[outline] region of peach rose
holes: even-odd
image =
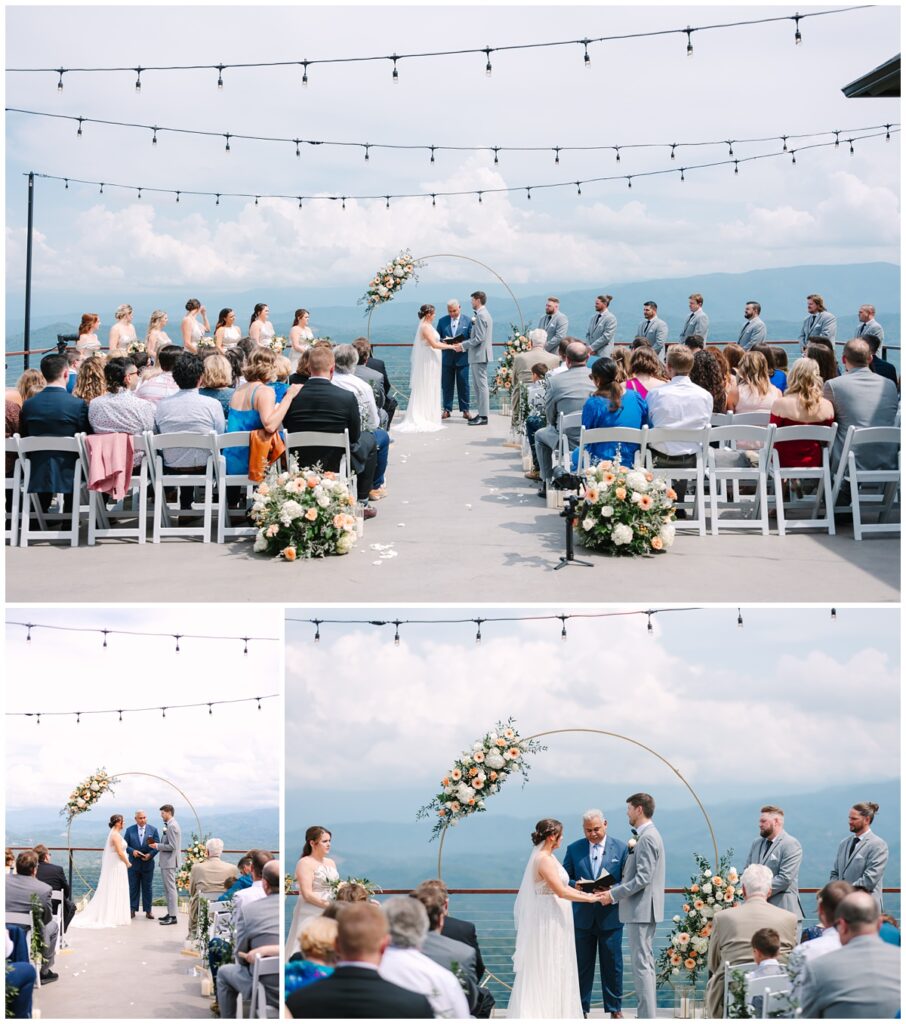
[[[312,507],[307,509],[304,516],[306,520],[311,521],[315,521],[317,518],[318,512],[316,508]]]
[[[333,526],[338,529],[342,529],[345,524],[344,522],[345,518],[342,514],[338,513],[333,517]]]
[[[724,881],[721,876],[717,875],[718,876],[714,876],[712,880],[714,885],[719,887],[724,885]]]
[[[726,892],[723,897],[724,902],[728,902],[729,903],[733,902],[734,898],[733,894],[729,892]]]
[[[651,545],[653,549],[659,551],[663,549],[664,545],[662,539],[658,536],[654,536],[651,540]]]
[[[511,747],[508,752],[512,760],[513,759],[518,759],[521,755],[520,749],[515,747]]]
[[[688,904],[683,904],[683,911],[684,913],[688,913],[690,909],[690,905]]]
[[[677,494],[674,489],[668,488],[666,492],[667,498],[672,501],[677,499]]]
[[[679,955],[673,952],[670,957],[671,963],[675,966],[680,965],[682,961]]]
[[[690,888],[691,893],[695,893],[699,892],[700,888],[698,884],[693,884]]]
[[[297,555],[296,549],[294,547],[288,546],[281,551],[281,554],[284,559],[288,561],[293,561],[296,559]]]
[[[653,481],[654,477],[652,473],[651,472],[647,472],[646,471],[645,476],[646,481],[650,482]]]
[[[438,809],[438,814],[440,817],[444,817],[447,813],[446,809],[442,807]]]
[[[690,937],[689,933],[682,932],[677,937],[677,941],[682,945],[686,945],[689,941]]]
[[[602,477],[603,483],[607,486],[613,484],[616,478],[614,474],[609,472],[605,472]]]
[[[507,742],[504,738],[499,738],[494,742],[498,747],[502,748],[507,746]]]
[[[625,500],[627,493],[625,487],[618,487],[615,491],[615,497],[619,500]]]
[[[495,771],[491,771],[489,777],[492,782],[496,781],[498,777],[498,773]]]
[[[478,769],[474,767],[469,768],[469,776],[473,778],[478,775]]]
[[[734,886],[733,885],[727,887],[726,892],[728,895],[735,895],[736,890]]]
[[[267,496],[270,492],[269,486],[265,483],[261,483],[257,490],[257,494],[263,496]]]
[[[444,777],[441,782],[441,785],[445,787],[449,785],[450,781],[449,777]]]

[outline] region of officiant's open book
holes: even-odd
[[[591,893],[608,890],[613,886],[617,884],[619,880],[605,870],[597,879],[578,879],[576,882],[576,888],[581,891]]]

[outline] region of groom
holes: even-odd
[[[629,942],[632,970],[638,1002],[637,1018],[656,1018],[656,980],[653,944],[657,923],[664,919],[665,853],[662,839],[652,821],[655,805],[654,797],[646,793],[637,793],[627,798],[627,816],[635,838],[630,841],[622,882],[605,893],[602,904],[618,903],[620,921],[625,924]]]
[[[146,918],[154,920],[151,912],[152,902],[152,887],[154,871],[154,859],[157,855],[157,850],[150,845],[158,842],[159,834],[154,826],[148,825],[146,812],[138,809],[135,813],[135,824],[126,829],[124,838],[130,863],[128,871],[131,917],[135,918],[139,905],[139,894],[141,894],[141,902]]]
[[[471,294],[472,307],[475,312],[472,321],[470,337],[454,346],[457,352],[467,351],[472,374],[472,382],[478,397],[478,414],[466,420],[470,426],[488,425],[489,411],[488,363],[493,359],[492,341],[493,321],[486,307],[486,294],[482,291],[476,291]]]
[[[159,809],[164,823],[163,835],[159,842],[150,842],[149,845],[160,853],[160,868],[167,905],[167,914],[158,920],[161,925],[176,925],[178,904],[177,898],[176,875],[180,864],[181,852],[181,829],[175,818],[173,805],[165,804]]]

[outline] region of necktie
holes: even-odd
[[[647,335],[650,325],[651,321],[650,320],[646,320],[643,334]]]
[[[851,842],[848,856],[848,860],[852,858],[857,847],[859,842],[859,837],[854,837]]]
[[[144,844],[144,829],[140,827],[139,832],[139,836],[140,844]]]
[[[602,316],[602,313],[598,312],[596,316],[593,329],[596,329],[599,323]]]
[[[591,859],[593,875],[593,878],[597,878],[599,873],[601,850],[600,844],[594,844],[592,847],[592,854]]]
[[[637,829],[633,828],[631,828],[631,832],[633,836],[638,836],[638,832]]]
[[[771,841],[764,838],[763,843],[763,847],[760,860],[764,863],[770,850],[771,846]]]
[[[863,335],[864,331],[866,325],[864,323],[860,325],[859,334],[860,338]]]

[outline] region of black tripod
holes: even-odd
[[[593,567],[593,563],[576,559],[573,526],[580,495],[572,494],[565,498],[565,504],[560,514],[565,520],[565,544],[566,554],[560,558],[559,563],[555,567],[555,571],[569,565],[574,565],[588,567]]]

